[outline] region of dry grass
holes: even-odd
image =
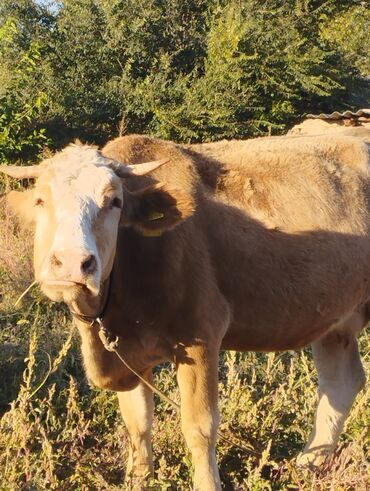
[[[0,290],[3,296],[0,306],[0,407],[2,415],[0,422],[0,490],[121,490],[127,454],[127,435],[120,417],[115,394],[89,388],[84,376],[76,338],[65,309],[47,302],[35,290],[20,310],[14,311],[12,304],[30,279],[29,243],[1,210],[0,262]],[[222,416],[220,430],[225,439],[218,439],[218,456],[224,488],[230,490],[345,490],[364,491],[369,488],[368,464],[369,448],[368,430],[370,421],[369,388],[360,394],[353,409],[335,456],[316,474],[298,471],[294,464],[294,456],[301,450],[310,430],[316,398],[315,374],[309,351],[272,355],[224,353],[220,359],[220,407]],[[152,484],[152,490],[189,490],[191,462],[180,433],[180,418],[167,404],[157,400],[155,416],[153,442],[156,465],[156,479]],[[156,371],[156,384],[171,397],[179,399],[173,368],[167,365]],[[369,339],[365,332],[361,338],[361,348],[368,374],[370,362]]]
[[[32,238],[30,232],[19,233],[19,228],[8,211],[6,206],[5,195],[0,194],[0,299],[2,311],[12,310],[9,301],[15,293],[23,291],[32,280]],[[4,190],[9,191],[10,185],[6,177],[0,179],[0,185],[3,185]]]

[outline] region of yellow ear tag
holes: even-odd
[[[160,230],[152,230],[146,229],[143,235],[147,237],[159,237],[162,235],[162,231]],[[148,217],[149,222],[150,221],[154,221],[162,219],[165,216],[164,213],[158,212],[151,212]]]
[[[147,237],[160,237],[162,235],[162,231],[158,230],[150,230],[146,229],[143,233],[144,236]]]
[[[149,222],[150,221],[153,221],[158,220],[164,218],[164,213],[158,212],[151,212],[148,217]]]

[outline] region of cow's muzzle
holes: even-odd
[[[47,261],[40,276],[39,280],[45,287],[60,290],[75,288],[87,289],[93,295],[99,294],[100,276],[100,266],[99,261],[94,252],[76,249],[64,249],[52,252]]]

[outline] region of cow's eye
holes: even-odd
[[[44,205],[44,201],[40,198],[37,198],[35,201],[35,206],[42,206]]]
[[[116,208],[122,208],[122,201],[117,197],[116,197],[112,199],[109,205],[110,210],[111,209]]]

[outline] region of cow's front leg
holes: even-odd
[[[181,412],[182,430],[187,444],[191,452],[194,468],[194,489],[198,491],[221,491],[220,479],[216,460],[215,449],[216,436],[218,424],[218,346],[195,345],[186,349],[186,360],[177,363],[177,374],[181,398]]]
[[[153,476],[153,462],[151,438],[151,432],[154,408],[153,393],[147,386],[140,382],[138,386],[133,390],[122,392],[117,392],[121,414],[129,434],[130,443],[129,454],[126,471],[126,483],[135,489],[140,489],[145,484],[145,480]],[[150,382],[152,378],[151,371],[144,377]]]

